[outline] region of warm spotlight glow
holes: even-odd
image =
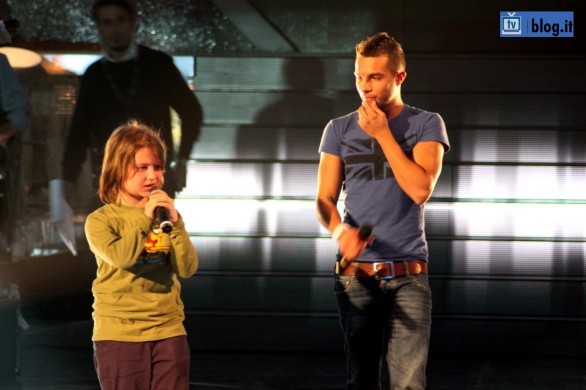
[[[40,64],[42,59],[40,55],[30,50],[14,47],[7,46],[3,47],[0,47],[0,53],[5,54],[12,68],[17,69],[22,69],[31,68],[36,66]]]

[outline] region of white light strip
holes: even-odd
[[[468,203],[431,203],[426,206],[428,210],[436,210],[451,211],[454,228],[454,234],[458,236],[484,236],[489,237],[498,236],[527,237],[531,238],[535,237],[582,238],[586,237],[586,206],[581,204],[530,204],[508,203],[489,203],[472,202]]]
[[[90,64],[101,58],[101,54],[63,54],[41,53],[44,58],[51,63],[65,70],[73,73],[77,75],[82,75]],[[194,57],[190,56],[172,56],[175,64],[186,80],[194,77]]]

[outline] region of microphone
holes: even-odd
[[[364,241],[366,241],[370,239],[372,235],[373,227],[372,225],[366,224],[359,227],[358,234],[360,239]],[[347,267],[350,263],[351,262],[347,260],[345,256],[343,256],[341,260],[340,259],[339,264],[342,268],[343,269]]]
[[[373,227],[374,226],[368,225],[364,225],[360,227],[358,233],[361,240],[366,240],[372,235]]]
[[[166,208],[161,206],[157,206],[155,209],[155,213],[156,217],[159,221],[159,226],[161,230],[165,233],[167,233],[171,232],[173,224],[170,220],[170,217],[169,212]]]

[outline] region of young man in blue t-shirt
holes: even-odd
[[[381,361],[386,357],[392,389],[424,389],[431,319],[431,293],[427,276],[428,252],[424,229],[424,207],[432,193],[441,171],[443,155],[450,147],[443,119],[438,115],[406,105],[401,99],[401,86],[407,76],[405,57],[401,45],[386,33],[379,33],[357,44],[355,67],[356,86],[363,103],[356,111],[331,121],[326,125],[321,142],[316,205],[319,220],[333,235],[339,246],[336,267],[336,292],[342,328],[345,335],[349,389],[380,389]],[[338,212],[337,203],[342,189],[344,193],[344,218]]]

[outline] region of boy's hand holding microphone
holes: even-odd
[[[174,199],[170,197],[161,189],[157,189],[150,192],[149,198],[145,206],[145,214],[152,219],[157,219],[160,224],[160,228],[163,232],[168,233],[171,231],[173,224],[177,222],[180,216],[174,206]]]

